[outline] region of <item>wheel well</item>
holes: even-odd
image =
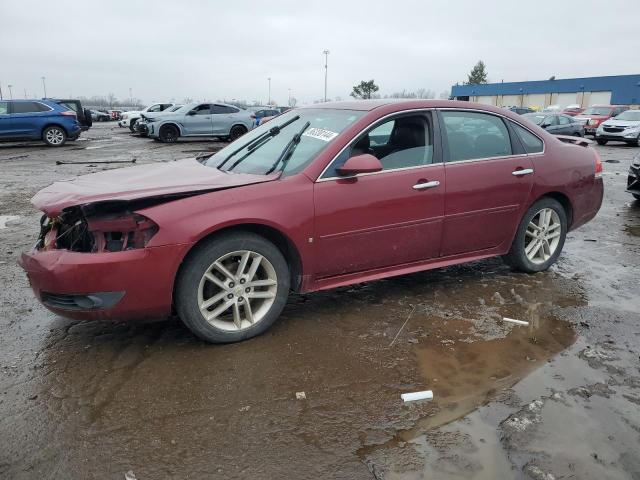
[[[537,201],[544,197],[549,197],[554,199],[560,203],[563,207],[567,215],[568,228],[570,228],[572,224],[573,218],[573,208],[571,203],[568,197],[562,193],[558,192],[549,192],[534,200]]]
[[[273,243],[280,251],[285,258],[289,267],[291,282],[291,289],[295,291],[299,291],[302,280],[302,265],[300,255],[295,245],[290,239],[277,229],[265,225],[257,224],[243,224],[231,226],[215,231],[199,240],[186,254],[176,274],[176,279],[182,267],[191,254],[199,245],[216,237],[222,234],[230,232],[250,232],[259,235]],[[174,280],[174,291],[175,289],[175,278]]]
[[[172,122],[168,122],[170,123],[165,123],[160,126],[158,133],[160,133],[161,132],[163,128],[171,126],[177,129],[179,134],[181,135],[181,130],[178,125]]]
[[[244,124],[240,123],[236,123],[231,126],[230,131],[234,128],[236,127],[240,127],[244,129],[245,131],[245,133],[249,131],[247,127]]]

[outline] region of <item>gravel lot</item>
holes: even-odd
[[[265,335],[237,345],[211,346],[197,340],[177,320],[131,323],[74,322],[53,315],[36,302],[16,259],[35,242],[39,215],[28,202],[34,192],[54,181],[107,168],[130,167],[131,163],[101,164],[107,160],[142,163],[170,161],[222,146],[214,142],[188,142],[166,145],[133,136],[113,124],[98,124],[77,141],[55,150],[39,144],[0,144],[0,216],[14,216],[0,232],[0,473],[2,479],[123,479],[131,469],[138,480],[181,478],[503,479],[512,478],[640,479],[640,204],[624,191],[628,166],[637,149],[613,144],[598,148],[605,163],[605,199],[597,219],[569,235],[561,260],[549,271],[533,275],[513,273],[496,259],[314,294],[292,296],[281,319]],[[433,389],[435,400],[404,405],[399,397],[402,392]],[[502,316],[531,321],[527,328],[502,322]],[[391,341],[406,320],[407,324],[392,346]],[[55,161],[91,163],[58,166]],[[295,399],[304,390],[307,400]]]

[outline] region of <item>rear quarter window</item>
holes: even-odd
[[[544,148],[544,144],[542,140],[530,132],[526,129],[515,123],[510,122],[513,129],[520,140],[525,150],[525,152],[529,154],[542,152]]]

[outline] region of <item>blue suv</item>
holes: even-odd
[[[77,139],[81,131],[75,112],[56,103],[46,100],[0,100],[0,141],[42,140],[49,146],[62,146],[68,140],[73,140]]]

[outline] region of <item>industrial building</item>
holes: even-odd
[[[539,81],[508,82],[468,85],[453,85],[451,95],[454,99],[506,107],[510,106],[529,107],[537,109],[553,105],[557,105],[563,108],[569,105],[578,105],[585,108],[596,104],[600,105],[605,104],[626,105],[636,108],[640,107],[640,75],[609,76],[563,79],[554,79]]]

